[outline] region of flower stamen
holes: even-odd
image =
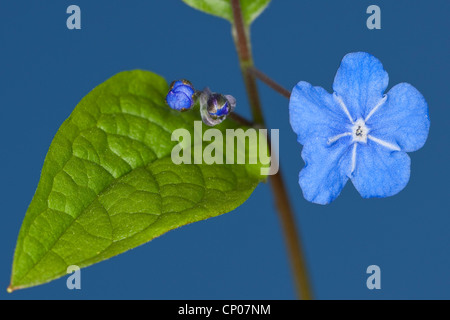
[[[358,142],[367,143],[367,137],[370,130],[369,130],[365,124],[365,121],[362,119],[358,119],[352,128],[352,132],[353,140],[354,142]]]
[[[356,131],[356,135],[358,136],[362,136],[363,132],[361,125],[360,127],[359,125]]]

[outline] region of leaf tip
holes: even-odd
[[[15,290],[14,289],[10,284],[7,289],[6,288],[7,293],[11,293]]]

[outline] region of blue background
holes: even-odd
[[[168,80],[188,78],[199,88],[209,86],[215,91],[233,94],[238,100],[237,111],[249,118],[250,114],[228,22],[194,10],[178,0],[115,1],[47,1],[2,1],[0,5],[0,102],[1,175],[0,182],[0,299],[77,299],[81,298],[190,299],[290,299],[295,297],[283,236],[268,184],[260,185],[247,202],[231,213],[172,231],[134,250],[82,270],[82,290],[67,290],[65,277],[42,286],[6,294],[15,244],[24,214],[36,188],[45,155],[56,131],[82,97],[94,87],[119,71],[139,68],[151,70],[164,76]],[[366,51],[380,58],[390,76],[390,87],[400,82],[409,82],[420,90],[429,103],[431,122],[430,136],[424,148],[412,154],[412,174],[408,187],[392,198],[363,200],[349,182],[335,203],[327,206],[314,205],[304,200],[297,182],[298,172],[302,168],[301,149],[288,123],[288,101],[263,85],[259,85],[268,126],[280,129],[281,162],[303,240],[315,294],[318,299],[393,299],[450,298],[450,219],[449,204],[450,154],[449,43],[448,0],[418,1],[306,0],[298,1],[275,0],[251,27],[255,64],[289,90],[301,79],[330,90],[341,59],[347,52]],[[382,30],[366,29],[366,8],[377,3],[382,9]],[[71,4],[80,5],[82,13],[82,30],[68,30],[66,8]],[[373,263],[381,267],[381,290],[368,290],[366,268]]]

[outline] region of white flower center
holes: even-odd
[[[357,154],[358,142],[366,144],[368,139],[383,147],[388,149],[392,151],[401,151],[400,147],[397,145],[381,139],[369,134],[370,130],[366,125],[366,123],[379,108],[384,105],[387,99],[387,95],[384,95],[377,104],[370,112],[365,119],[360,118],[355,122],[352,117],[347,107],[342,99],[334,92],[333,97],[335,98],[342,110],[346,115],[351,124],[351,127],[347,127],[351,132],[344,132],[328,138],[326,144],[331,145],[337,141],[342,138],[350,136],[352,137],[351,146],[352,144],[351,163],[350,175],[351,173],[352,175],[356,168]]]
[[[366,125],[364,120],[362,119],[358,119],[353,125],[351,130],[352,136],[354,142],[358,142],[367,143],[368,134],[370,130],[369,129]]]

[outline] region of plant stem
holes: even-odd
[[[293,211],[287,195],[287,192],[280,169],[277,174],[271,176],[270,180],[275,199],[276,204],[283,229],[293,272],[297,291],[298,298],[302,298],[306,300],[312,299],[312,294],[309,282],[305,259],[304,259],[295,222]],[[256,124],[265,125],[263,116],[254,71],[254,65],[251,50],[251,46],[249,38],[249,29],[244,23],[240,6],[239,0],[231,0],[234,21],[232,32],[239,58],[242,73],[248,96],[253,117]],[[279,155],[271,154],[272,158]]]
[[[252,74],[263,82],[271,88],[282,95],[283,96],[289,99],[290,97],[290,92],[261,71],[254,67],[252,67],[248,69]]]
[[[233,112],[229,114],[228,118],[233,120],[238,123],[242,125],[248,126],[249,127],[253,127],[254,125],[254,123],[250,121],[236,113]]]
[[[233,0],[231,1],[234,19],[232,32],[239,58],[240,65],[249,100],[250,105],[253,117],[256,124],[264,125],[264,119],[262,114],[261,105],[255,78],[249,71],[254,64],[250,47],[249,34],[249,30],[244,24],[239,1]]]

